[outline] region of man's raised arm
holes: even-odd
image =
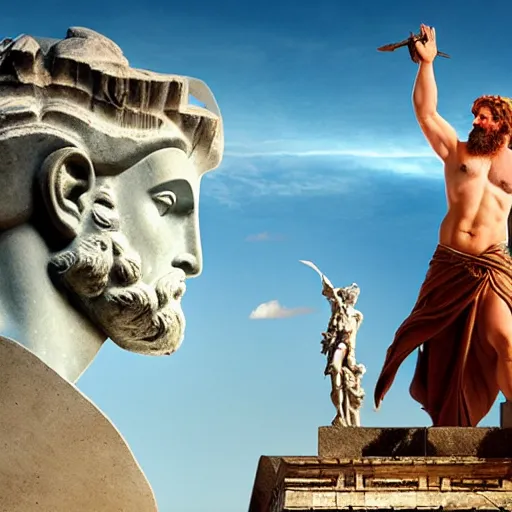
[[[426,138],[437,155],[444,161],[456,152],[458,140],[455,130],[446,120],[441,117],[437,111],[437,87],[434,74],[433,62],[437,54],[437,47],[435,37],[435,29],[421,24],[421,33],[428,37],[427,43],[416,42],[416,49],[421,59],[413,92],[413,102],[416,116],[419,124]]]

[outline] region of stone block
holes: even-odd
[[[505,401],[500,404],[500,428],[512,428],[512,402]]]
[[[482,427],[440,427],[418,428],[379,428],[357,427],[320,427],[318,435],[318,456],[323,457],[350,458],[375,457],[422,457],[427,456],[452,457],[512,458],[512,428]]]
[[[427,449],[427,455],[431,456],[452,457],[450,456],[465,457],[496,458],[508,458],[512,457],[512,428],[503,429],[499,428],[471,427],[431,427],[426,429]]]
[[[323,457],[352,458],[371,457],[384,457],[395,456],[406,457],[426,455],[426,428],[380,428],[358,427],[320,427],[318,439],[318,456]]]

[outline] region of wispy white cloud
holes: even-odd
[[[429,147],[425,144],[419,145],[416,140],[406,141],[399,145],[390,141],[384,141],[377,145],[369,144],[368,139],[362,142],[358,140],[343,147],[330,141],[320,148],[318,141],[276,140],[266,140],[259,144],[254,142],[250,145],[232,145],[227,147],[223,166],[219,174],[242,175],[249,178],[264,174],[273,174],[276,181],[284,181],[289,178],[288,173],[278,173],[273,172],[276,167],[285,167],[289,171],[294,171],[302,166],[309,166],[306,175],[311,176],[311,165],[328,167],[330,176],[339,169],[346,174],[353,170],[365,169],[403,175],[411,175],[423,177],[442,177],[442,164]],[[368,150],[368,144],[373,147]]]
[[[227,148],[222,166],[216,171],[207,176],[206,193],[223,203],[232,206],[243,203],[243,198],[254,198],[267,196],[282,197],[313,195],[322,195],[329,196],[350,193],[356,187],[360,187],[363,176],[367,186],[372,184],[372,175],[388,175],[405,178],[409,177],[430,180],[443,178],[443,165],[428,146],[416,144],[412,145],[381,142],[379,146],[368,149],[368,140],[364,145],[320,147],[315,142],[276,140],[266,140],[259,143],[231,145]]]
[[[429,160],[434,159],[432,152],[424,150],[413,151],[401,150],[387,150],[376,151],[360,149],[321,149],[317,150],[280,150],[258,151],[254,152],[248,151],[226,151],[225,157],[244,158],[293,157],[303,158],[304,157],[341,157],[379,159],[425,159]]]
[[[288,318],[311,313],[313,310],[309,308],[302,307],[292,308],[283,307],[277,300],[275,300],[260,304],[252,311],[249,318],[254,320],[267,319],[273,319]]]
[[[267,232],[260,232],[262,233],[253,234],[246,237],[246,241],[251,242],[257,242],[276,241],[280,241],[284,239],[283,235],[278,234],[274,234]]]

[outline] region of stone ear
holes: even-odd
[[[87,207],[89,198],[95,184],[95,177],[93,164],[85,152],[77,148],[68,147],[56,151],[47,157],[43,163],[41,171],[40,183],[45,204],[52,221],[57,229],[65,236],[72,239],[77,236],[81,228],[84,211]]]

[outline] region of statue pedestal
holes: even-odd
[[[503,428],[512,428],[512,403],[507,401],[500,404],[500,426]]]
[[[318,441],[319,457],[260,457],[250,504],[249,512],[279,512],[317,510],[337,512],[347,510],[440,510],[467,511],[476,509],[481,511],[512,510],[512,475],[510,471],[512,452],[512,428],[453,428],[447,427],[413,428],[320,427]]]
[[[318,435],[318,456],[323,457],[354,458],[371,457],[467,457],[490,458],[512,458],[512,428],[458,427],[400,428],[334,427],[320,427]]]

